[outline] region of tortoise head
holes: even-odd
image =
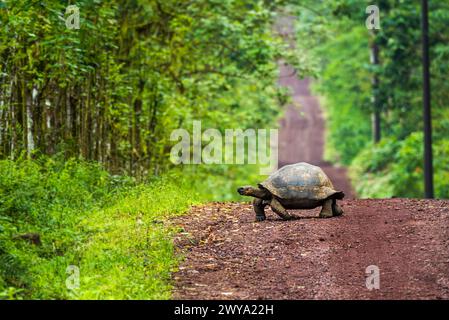
[[[269,196],[270,194],[268,190],[264,188],[260,185],[257,186],[259,187],[245,186],[241,187],[237,189],[237,192],[241,195],[246,196],[250,196],[258,198],[265,198]]]

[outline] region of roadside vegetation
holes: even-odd
[[[363,198],[396,197],[423,197],[424,192],[423,163],[423,136],[421,38],[420,17],[421,11],[420,2],[383,0],[376,3],[380,11],[380,29],[373,32],[366,28],[365,23],[368,15],[365,11],[370,2],[355,0],[339,0],[322,2],[310,1],[306,7],[297,11],[298,19],[297,30],[298,46],[313,60],[318,72],[315,89],[323,98],[327,121],[326,159],[349,167],[353,185],[358,196]],[[448,99],[449,85],[445,79],[449,65],[449,34],[443,31],[449,20],[449,4],[432,0],[429,5],[432,100],[435,195],[440,198],[449,198],[449,140],[447,134],[449,127]],[[373,115],[379,113],[380,141],[374,140]],[[369,61],[375,47],[377,48],[379,64],[374,64]],[[372,84],[375,78],[378,83],[377,87]]]
[[[167,219],[184,212],[199,199],[180,176],[160,177],[146,183],[136,183],[133,178],[125,176],[112,176],[95,163],[74,160],[62,161],[50,158],[36,160],[0,161],[0,221],[0,298],[60,299],[74,298],[91,299],[164,299],[170,296],[170,273],[176,266],[177,259],[174,255],[171,234],[174,230],[167,226]],[[79,288],[71,290],[66,285],[66,281],[71,281],[71,273],[67,266],[76,266],[80,271]]]

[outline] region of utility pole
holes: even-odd
[[[372,29],[372,38],[370,52],[370,57],[371,63],[375,69],[372,79],[372,95],[371,100],[373,104],[372,125],[373,139],[374,143],[378,143],[381,139],[381,119],[379,89],[379,78],[377,73],[377,69],[379,65],[379,48],[376,42],[376,31]]]
[[[428,0],[422,0],[422,52],[423,74],[423,109],[424,131],[424,169],[425,191],[425,198],[434,198],[433,175],[433,167],[432,144],[431,106],[430,77],[430,73],[429,68],[430,64],[429,57],[429,41],[428,32],[429,28],[428,23]]]

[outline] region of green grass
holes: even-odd
[[[167,175],[143,184],[136,184],[131,178],[112,176],[96,164],[73,160],[65,162],[46,158],[37,161],[21,160],[15,162],[4,160],[0,162],[0,299],[169,299],[171,292],[170,274],[176,267],[178,259],[174,252],[172,237],[175,230],[166,222],[169,218],[186,212],[191,204],[199,198],[179,175]],[[66,281],[70,281],[72,274],[66,272],[69,266],[76,266],[79,270],[79,288],[67,289]],[[34,245],[16,237],[29,232],[39,233],[43,245]]]
[[[94,212],[92,216],[86,217],[80,224],[84,233],[91,234],[87,242],[78,248],[81,254],[80,266],[81,282],[80,289],[73,293],[73,297],[85,299],[169,299],[171,295],[170,275],[177,265],[177,258],[174,253],[172,237],[175,230],[166,224],[169,218],[184,213],[192,202],[193,197],[186,189],[167,181],[160,181],[146,186],[139,187],[130,194],[117,201],[116,205]]]

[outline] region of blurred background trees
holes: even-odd
[[[276,60],[282,56],[303,71],[308,66],[298,65],[296,56],[270,31],[276,11],[286,1],[164,1],[156,0],[94,1],[82,0],[75,3],[80,9],[80,30],[70,30],[65,25],[67,1],[17,1],[1,1],[0,19],[0,157],[16,159],[25,153],[27,157],[61,154],[66,158],[74,156],[103,163],[110,171],[140,177],[159,173],[169,168],[170,132],[179,127],[190,129],[193,119],[201,119],[205,126],[222,129],[235,127],[236,122],[240,128],[261,128],[275,121],[283,95],[275,85],[277,75]]]
[[[326,155],[328,160],[350,166],[352,181],[359,197],[423,197],[424,191],[423,179],[422,90],[421,8],[419,1],[380,0],[375,3],[358,0],[336,0],[319,3],[310,1],[307,5],[314,10],[299,9],[297,13],[300,17],[297,29],[299,46],[306,48],[308,53],[320,67],[316,88],[322,95],[327,115],[328,125]],[[433,130],[434,145],[435,191],[437,197],[449,198],[449,152],[448,125],[449,121],[448,82],[444,80],[449,69],[449,34],[444,27],[449,21],[449,4],[441,1],[429,1],[430,44]],[[373,35],[364,24],[367,17],[365,10],[369,4],[376,4],[380,10],[380,29]],[[372,119],[377,107],[380,113],[380,131],[382,139],[378,144],[372,142],[373,131]],[[370,52],[374,42],[379,52],[379,65],[370,64]],[[379,83],[374,87],[372,81],[374,75]],[[378,100],[376,105],[372,100],[373,94]]]

